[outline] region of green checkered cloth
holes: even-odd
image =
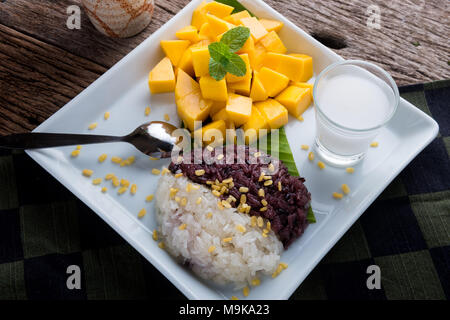
[[[450,92],[450,80],[401,88],[402,96],[438,121],[441,134],[402,172],[344,236],[294,293],[291,299],[450,299],[450,239],[449,226],[450,204],[450,114],[449,110]],[[183,295],[148,262],[144,259],[93,212],[22,152],[8,152],[0,149],[0,299],[184,299]],[[71,265],[81,266],[81,290],[67,290],[67,267]],[[369,290],[366,285],[367,269],[372,264],[381,268],[381,289]]]

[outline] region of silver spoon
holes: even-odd
[[[131,133],[125,136],[109,136],[101,135],[79,134],[40,133],[32,133],[14,134],[0,137],[0,148],[15,149],[32,149],[76,145],[118,142],[127,142],[133,145],[140,151],[148,155],[154,155],[159,153],[161,158],[169,157],[174,146],[177,142],[177,138],[171,135],[177,128],[169,123],[158,121],[154,121],[140,126]]]

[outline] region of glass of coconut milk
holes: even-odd
[[[371,63],[357,60],[348,60],[331,65],[323,70],[316,80],[313,92],[317,127],[315,144],[316,152],[329,164],[340,167],[354,165],[363,159],[371,143],[384,125],[393,117],[399,102],[399,93],[398,88],[391,76],[381,68]]]

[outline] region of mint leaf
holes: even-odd
[[[239,26],[228,31],[223,35],[220,41],[222,43],[226,44],[232,52],[236,52],[240,50],[244,45],[249,38],[250,36],[250,32],[249,28],[241,26]]]
[[[211,77],[218,81],[222,80],[225,76],[226,75],[226,71],[223,66],[212,58],[210,58],[209,67],[209,72]]]
[[[208,46],[209,52],[212,59],[221,64],[224,66],[227,64],[232,55],[232,53],[227,45],[223,43],[219,42],[214,42]]]
[[[239,77],[241,77],[245,75],[247,71],[246,69],[246,65],[242,58],[238,55],[232,52],[229,47],[225,44],[221,42],[216,42],[209,45],[208,47],[211,59],[222,66],[223,70],[219,69],[214,63],[212,73],[211,72],[211,62],[210,65],[210,75],[217,80],[218,79],[223,79],[222,75],[223,71],[228,72]]]
[[[225,70],[230,73],[236,76],[240,77],[245,76],[246,72],[247,72],[246,65],[243,59],[238,55],[234,53],[233,52],[231,56],[228,60],[228,63],[224,65]]]

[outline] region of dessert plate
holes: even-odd
[[[294,242],[283,254],[281,259],[290,266],[276,278],[262,279],[261,285],[251,289],[248,299],[288,299],[291,295],[324,256],[386,187],[415,156],[437,136],[438,126],[434,120],[406,101],[402,99],[395,116],[378,136],[379,147],[370,149],[366,159],[355,168],[355,174],[349,175],[345,170],[328,167],[321,170],[307,159],[307,152],[300,149],[301,144],[313,145],[315,128],[314,109],[305,111],[303,123],[291,118],[285,130],[300,174],[306,178],[306,184],[312,195],[312,205],[318,222],[310,225],[303,236]],[[152,240],[152,232],[156,227],[153,204],[145,202],[146,196],[155,192],[159,178],[151,173],[151,169],[169,165],[167,160],[153,161],[126,143],[84,146],[79,157],[71,158],[70,154],[74,147],[67,147],[29,151],[29,155],[94,211],[150,262],[190,299],[229,299],[233,295],[243,298],[242,294],[229,286],[218,286],[202,280],[174,260]],[[176,110],[174,93],[150,95],[147,84],[148,71],[164,56],[159,44],[160,40],[174,38],[175,32],[182,27],[190,24],[192,12],[203,0],[194,0],[163,26],[75,98],[37,128],[36,132],[86,133],[124,135],[139,125],[150,120],[164,120],[164,115],[169,114],[172,124],[181,125]],[[343,59],[278,13],[261,0],[242,0],[243,5],[260,18],[271,18],[283,21],[285,25],[280,34],[289,51],[304,53],[313,57],[316,74],[332,63]],[[92,185],[92,178],[104,176],[108,173],[113,173],[120,178],[125,178],[138,185],[138,192],[134,196],[128,193],[121,195],[105,180],[100,187]],[[112,156],[126,157],[135,156],[137,161],[131,166],[121,167],[109,161]],[[352,193],[340,200],[332,198],[332,192],[337,191],[342,183],[348,183]],[[92,169],[94,173],[91,179],[81,176],[82,169]],[[109,155],[108,160],[101,164],[96,159],[103,153]],[[139,220],[137,214],[143,208],[147,208],[147,215]],[[99,125],[94,131],[88,131],[88,125],[96,121]],[[145,116],[144,111],[147,106],[151,106],[151,115]],[[111,116],[107,121],[103,119],[104,112],[110,112]],[[103,185],[110,189],[104,195],[100,190]]]

